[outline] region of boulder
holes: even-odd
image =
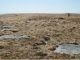
[[[76,55],[80,54],[80,44],[61,44],[63,45],[59,45],[54,52],[56,53],[65,54],[72,55]]]

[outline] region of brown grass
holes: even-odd
[[[80,20],[79,15],[77,16],[75,15],[67,17],[67,16],[63,14],[63,16],[61,13],[61,17],[59,14],[59,16],[55,14],[56,15],[52,14],[51,15],[49,14],[34,14],[30,15],[26,14],[17,14],[13,15],[4,15],[0,17],[0,25],[5,24],[10,24],[14,25],[12,24],[16,25],[16,27],[20,30],[16,32],[6,31],[0,31],[0,35],[11,34],[23,34],[32,36],[32,39],[30,41],[24,40],[16,41],[18,40],[0,40],[0,58],[3,59],[80,59],[80,56],[78,55],[72,56],[64,54],[62,54],[54,53],[55,48],[60,44],[65,43],[72,43],[76,41],[78,43],[80,43]]]

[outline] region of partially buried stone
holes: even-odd
[[[31,36],[23,35],[2,35],[1,37],[0,35],[0,40],[3,40],[6,39],[4,40],[8,39],[6,40],[10,39],[14,39],[18,40],[23,39],[31,39]]]
[[[79,55],[80,53],[80,44],[61,44],[63,45],[59,45],[54,52],[57,53],[63,54],[74,55]]]

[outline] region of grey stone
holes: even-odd
[[[2,28],[0,30],[2,32],[6,32],[4,31],[8,32],[9,31],[14,33],[19,32],[19,29],[14,25],[9,26],[11,25],[6,25],[2,26]]]
[[[3,33],[3,31],[13,31],[18,32],[20,30],[14,25],[2,25],[1,27],[0,25],[0,29]]]
[[[76,55],[80,54],[80,44],[61,44],[63,45],[59,45],[54,52],[56,53],[65,54],[72,55]]]
[[[4,40],[13,39],[19,40],[20,39],[31,39],[31,37],[26,35],[2,35],[1,37],[0,35],[0,40]]]

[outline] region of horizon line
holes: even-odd
[[[14,12],[16,13],[0,13],[0,15],[12,14],[68,14],[66,13],[73,14],[80,14],[80,13],[74,12],[76,13],[68,12],[60,12],[56,13],[46,12],[42,13],[44,12],[35,12],[37,13],[33,12],[29,13],[25,12],[19,12],[21,13],[17,12],[18,13]]]

